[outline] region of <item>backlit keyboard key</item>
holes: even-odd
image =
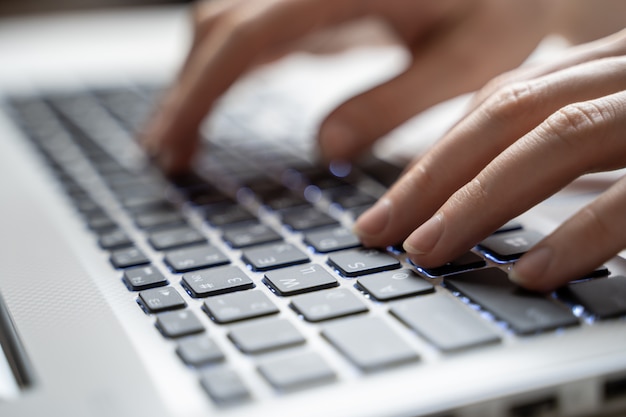
[[[99,235],[98,242],[101,248],[106,249],[117,249],[133,245],[132,244],[132,240],[128,237],[126,233],[119,229],[115,229],[108,231]]]
[[[562,292],[571,297],[577,303],[581,305],[591,314],[600,319],[604,319],[626,315],[626,277],[622,276],[615,276],[615,277],[596,279],[569,285]]]
[[[442,276],[469,270],[480,268],[486,265],[485,260],[473,252],[468,252],[453,260],[439,267],[431,268],[420,268],[426,273],[431,276]]]
[[[316,252],[325,253],[358,247],[361,246],[359,239],[348,229],[344,227],[336,227],[334,228],[311,231],[304,234],[304,242],[314,248]]]
[[[172,287],[163,287],[159,288],[151,289],[140,292],[138,300],[148,313],[153,313],[182,308],[187,305],[181,295]]]
[[[123,281],[130,290],[134,291],[138,291],[161,286],[167,285],[168,281],[158,269],[151,265],[147,265],[126,269],[124,272]]]
[[[228,257],[218,249],[211,245],[201,245],[170,251],[165,254],[165,261],[170,268],[175,272],[186,272],[198,269],[228,264],[230,261]]]
[[[388,254],[375,249],[360,249],[337,253],[330,255],[328,259],[328,263],[337,269],[343,275],[349,277],[353,277],[400,268],[401,264],[397,259]]]
[[[506,273],[496,267],[466,272],[450,276],[444,280],[446,286],[461,293],[472,301],[491,313],[497,318],[507,323],[516,333],[525,334],[535,333],[578,324],[578,319],[566,308],[541,294],[528,291],[517,286],[510,281]]]
[[[543,238],[543,235],[533,230],[526,230],[523,229],[519,230],[494,234],[484,240],[479,244],[479,248],[492,258],[500,262],[508,262],[517,260]]]
[[[434,286],[409,269],[387,271],[359,278],[357,281],[358,286],[375,298],[379,300],[384,301],[414,295],[430,293],[434,291]]]
[[[280,295],[287,296],[328,288],[338,285],[337,280],[321,266],[316,264],[308,264],[306,265],[301,265],[270,271],[265,274],[265,282],[275,291]]]
[[[154,232],[150,234],[149,239],[150,244],[157,250],[165,250],[177,247],[206,242],[206,238],[196,230],[189,227],[178,227],[170,229]]]
[[[256,271],[264,271],[304,263],[309,261],[308,256],[297,248],[289,243],[281,243],[277,244],[269,245],[244,250],[241,258]]]
[[[150,263],[150,260],[146,257],[144,253],[138,249],[134,247],[127,247],[129,248],[119,249],[111,252],[110,259],[112,264],[117,268],[123,268],[146,264]]]
[[[275,230],[264,224],[258,223],[256,224],[247,224],[236,226],[232,226],[225,229],[223,238],[232,248],[241,248],[263,244],[282,240],[282,238]]]
[[[215,296],[206,299],[204,303],[203,308],[210,317],[215,321],[219,323],[229,323],[268,315],[277,314],[279,310],[262,291],[256,290],[251,290]]]
[[[284,212],[282,222],[294,231],[302,231],[324,226],[334,225],[338,223],[335,219],[313,207],[307,207],[303,208],[297,208]]]
[[[193,297],[205,297],[212,295],[223,294],[229,292],[238,291],[254,287],[253,281],[239,268],[235,266],[224,266],[211,269],[208,269],[187,273],[183,277],[181,283]]]

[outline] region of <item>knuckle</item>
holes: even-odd
[[[573,103],[560,109],[552,115],[545,121],[544,126],[551,134],[569,146],[574,146],[579,147],[583,143],[591,143],[604,136],[603,132],[606,132],[612,120],[615,120],[615,110],[612,106],[600,105],[594,101]],[[595,140],[588,140],[591,138]]]
[[[486,102],[487,111],[490,118],[504,123],[508,123],[517,119],[526,112],[534,108],[536,101],[535,90],[530,82],[515,82],[499,88]]]
[[[450,206],[454,209],[459,209],[464,212],[468,212],[468,210],[474,212],[478,210],[485,205],[486,202],[490,201],[490,192],[485,181],[478,177],[475,177],[453,195],[449,201]]]
[[[614,236],[616,228],[606,220],[606,216],[604,216],[594,204],[592,204],[582,208],[579,214],[582,220],[583,226],[583,233],[587,233],[590,235],[584,237],[588,242],[597,241],[597,236],[604,236],[610,239],[610,237]]]
[[[411,195],[417,192],[426,192],[427,190],[431,190],[435,181],[429,170],[420,162],[414,165],[409,172],[402,176],[400,180],[394,185],[394,195],[403,196]]]

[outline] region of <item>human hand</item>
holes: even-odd
[[[569,54],[551,64],[515,71],[501,76],[479,93],[476,106],[404,175],[376,205],[357,220],[355,229],[365,245],[384,246],[405,239],[404,248],[415,263],[425,267],[436,267],[464,253],[510,219],[516,217],[583,174],[626,167],[626,29],[613,36],[571,49]],[[509,278],[530,289],[547,291],[586,274],[626,247],[626,215],[626,177],[623,177],[524,255],[513,268]]]
[[[411,52],[413,59],[409,67],[395,78],[347,101],[331,113],[321,126],[319,140],[322,155],[328,159],[349,159],[364,151],[377,139],[417,113],[439,102],[465,92],[473,91],[494,75],[518,65],[534,48],[547,31],[550,14],[546,9],[548,2],[537,0],[442,0],[438,1],[386,0],[218,0],[199,4],[195,14],[195,37],[190,53],[177,81],[166,96],[160,108],[142,138],[144,145],[170,173],[185,170],[198,147],[198,127],[213,104],[237,78],[260,62],[266,62],[301,44],[296,42],[330,28],[363,18],[373,17],[382,21]]]

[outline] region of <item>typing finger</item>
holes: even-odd
[[[456,6],[456,10],[425,24],[415,32],[404,35],[412,55],[412,62],[404,72],[389,81],[345,102],[330,114],[322,125],[318,139],[322,155],[327,159],[351,159],[370,148],[375,141],[409,118],[433,105],[463,93],[473,91],[481,86],[487,80],[499,73],[518,65],[532,51],[543,35],[543,31],[536,28],[532,30],[518,28],[510,25],[506,28],[497,27],[504,9],[510,7],[521,15],[529,15],[531,8],[492,3],[486,9],[467,2],[465,7]],[[503,37],[494,39],[493,32],[501,33]],[[497,60],[491,59],[494,55],[499,56]]]
[[[488,235],[503,222],[522,213],[584,173],[616,169],[626,166],[626,143],[623,139],[623,132],[626,127],[626,90],[597,99],[568,105],[556,112],[500,155],[470,182],[454,194],[435,215],[409,236],[405,242],[405,248],[410,256],[417,264],[429,267],[442,264],[469,249]],[[584,238],[582,242],[568,242],[565,249],[542,245],[534,252],[540,260],[545,253],[539,248],[549,247],[556,251],[592,245],[603,238],[608,241],[587,258],[582,254],[579,263],[573,262],[579,269],[598,260],[598,252],[610,257],[604,251],[623,244],[623,240],[616,241],[600,226],[613,220],[614,192],[596,205],[586,211],[558,235],[555,242],[563,243],[565,238]],[[532,272],[531,264],[539,271],[545,267],[530,257],[518,268],[518,278],[538,285],[542,284]],[[587,235],[576,234],[576,224],[587,224],[582,229]],[[571,266],[564,269],[571,279]],[[552,279],[565,279],[562,272]],[[601,234],[592,238],[594,230]],[[582,275],[589,271],[576,270]],[[608,217],[602,217],[605,210]],[[573,230],[574,236],[567,234]],[[565,262],[564,257],[557,262]],[[623,59],[618,63],[626,64]]]
[[[543,121],[548,116],[569,103],[591,99],[619,90],[625,79],[618,70],[602,61],[598,60],[531,80],[506,86],[484,101],[482,105],[455,126],[436,146],[419,160],[390,190],[376,205],[357,220],[355,230],[365,244],[373,246],[384,246],[403,240],[413,230],[433,215],[438,208],[456,191],[471,180],[498,155],[513,143]],[[496,222],[505,220],[492,218],[493,228],[497,227]]]
[[[475,94],[470,105],[470,110],[474,109],[487,98],[507,84],[526,81],[558,71],[577,65],[599,59],[622,55],[626,55],[626,29],[613,35],[591,42],[571,48],[568,51],[565,55],[552,62],[521,67],[502,74],[494,78],[489,82]]]
[[[297,1],[273,0],[261,2],[248,1],[221,14],[219,20],[211,24],[210,36],[205,36],[196,42],[195,51],[190,57],[181,77],[166,97],[159,113],[146,134],[145,143],[158,152],[165,169],[172,172],[186,168],[192,150],[197,145],[198,126],[216,99],[264,52],[281,43],[290,41],[325,25],[336,23],[362,11],[355,6],[358,2],[350,0],[328,2],[316,0]]]

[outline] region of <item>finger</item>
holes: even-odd
[[[197,52],[199,46],[212,30],[221,17],[250,0],[204,0],[194,4],[191,15],[193,28],[193,37],[191,47],[179,74],[179,78],[184,78],[185,71],[188,67],[190,63]]]
[[[316,0],[288,1],[274,0],[265,2],[246,2],[244,7],[240,7],[226,14],[213,28],[209,37],[202,40],[195,55],[191,59],[185,75],[172,90],[163,105],[162,115],[151,130],[153,138],[148,139],[164,152],[186,154],[196,139],[198,126],[214,102],[259,56],[263,52],[302,36],[317,29],[363,15],[366,11],[357,0],[346,0],[329,2]],[[171,161],[182,160],[176,157],[167,157]],[[181,167],[168,167],[172,170]]]
[[[454,194],[441,208],[436,215],[425,223],[408,237],[404,245],[411,259],[418,264],[427,267],[440,265],[465,252],[494,231],[501,223],[520,214],[557,191],[583,173],[610,170],[626,166],[626,143],[623,139],[623,133],[626,126],[626,90],[605,97],[564,107],[496,158],[474,179]]]
[[[578,279],[602,264],[626,247],[626,216],[624,216],[624,207],[626,203],[626,177],[623,177],[593,202],[575,215],[539,243],[519,260],[510,273],[511,280],[527,288],[539,291],[550,291],[574,279]]]
[[[520,63],[526,52],[530,53],[535,44],[535,39],[528,35],[516,44],[520,50],[512,54],[504,41],[494,42],[491,32],[483,30],[485,16],[483,10],[457,6],[457,11],[431,24],[430,28],[414,33],[410,46],[413,56],[410,66],[398,76],[385,83],[348,100],[331,113],[322,124],[318,139],[322,156],[326,159],[351,159],[368,150],[376,140],[418,113],[442,101],[477,89],[489,78]],[[500,55],[501,60],[495,61],[476,58],[476,51],[481,51],[482,55],[489,56],[490,52]]]
[[[625,64],[615,57],[618,62],[608,65],[603,61],[594,61],[528,81],[505,86],[459,123],[403,176],[375,206],[356,220],[355,231],[366,245],[382,246],[396,243],[406,238],[408,234],[427,219],[457,190],[472,179],[493,159],[513,143],[543,121],[548,116],[569,103],[591,99],[624,88],[623,69],[614,67]]]
[[[559,71],[574,66],[587,62],[610,57],[624,55],[626,54],[626,29],[613,35],[585,44],[570,48],[565,55],[552,62],[521,67],[502,74],[496,77],[490,81],[473,97],[469,107],[470,111],[474,109],[487,98],[507,84],[526,81]]]

